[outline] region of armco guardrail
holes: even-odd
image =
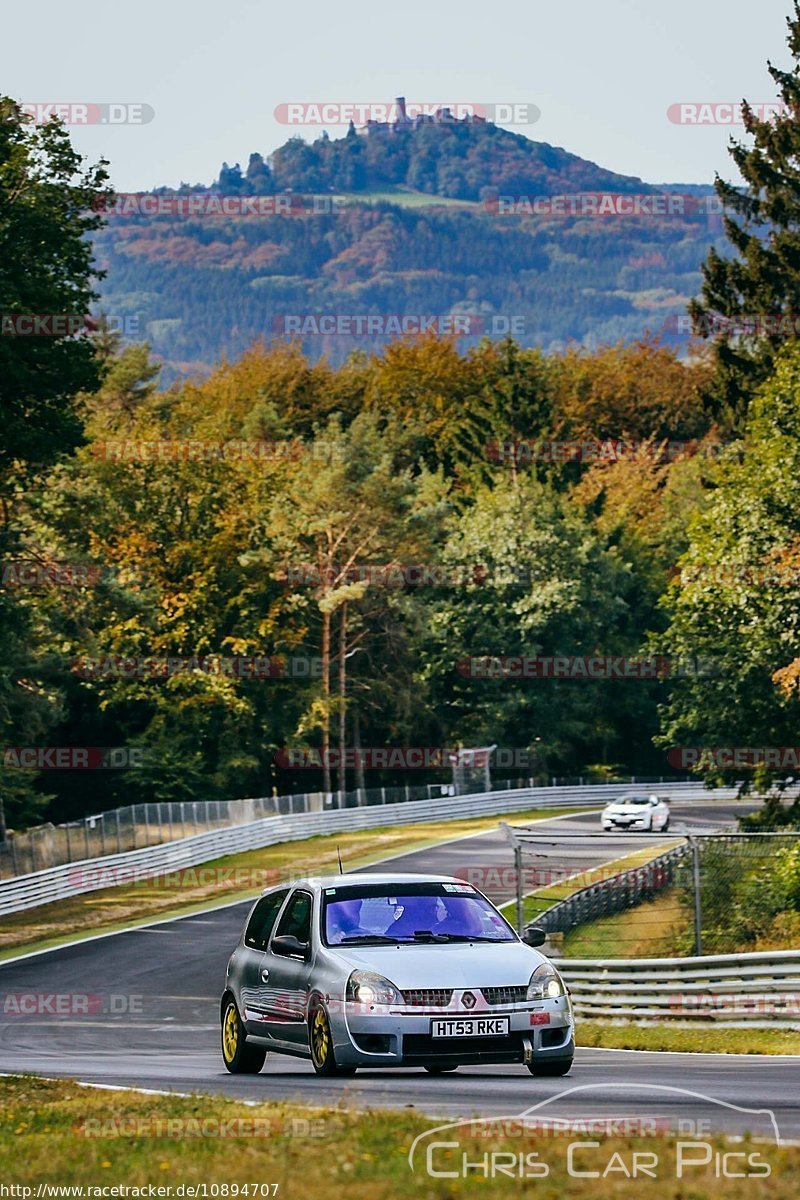
[[[567,932],[576,926],[624,911],[652,898],[674,882],[676,868],[685,861],[689,853],[686,844],[676,847],[638,867],[622,870],[615,875],[581,889],[538,915],[531,923],[544,928],[548,933]]]
[[[569,987],[577,1017],[586,1019],[657,1022],[670,1021],[690,1022],[699,1020],[733,1026],[800,1026],[800,950],[679,958],[591,960],[569,959],[557,960],[557,965]]]
[[[118,884],[172,872],[225,856],[311,836],[401,824],[516,812],[529,808],[540,808],[602,805],[620,794],[626,785],[607,784],[582,786],[526,788],[378,806],[270,817],[225,829],[219,829],[154,846],[46,869],[0,882],[0,914],[14,912]],[[677,797],[710,799],[712,795],[696,783],[659,784],[659,792]],[[726,799],[735,793],[729,789],[716,795]]]

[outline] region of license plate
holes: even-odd
[[[510,1030],[509,1016],[489,1018],[439,1018],[431,1020],[431,1036],[435,1038],[442,1038],[484,1036],[499,1036],[508,1035]]]

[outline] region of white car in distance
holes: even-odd
[[[616,829],[625,830],[643,830],[649,832],[664,832],[668,830],[670,821],[670,806],[664,798],[652,793],[632,793],[624,795],[608,804],[602,812],[601,822],[604,832]]]

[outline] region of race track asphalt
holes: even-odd
[[[259,1076],[230,1076],[224,1069],[219,1052],[218,1011],[226,961],[238,938],[250,902],[101,937],[0,965],[0,1072],[33,1072],[49,1076],[69,1076],[86,1082],[261,1099],[290,1099],[313,1105],[334,1104],[344,1098],[358,1107],[411,1107],[436,1116],[514,1115],[535,1104],[542,1115],[580,1119],[637,1115],[684,1121],[688,1132],[700,1121],[733,1132],[752,1131],[774,1136],[771,1113],[783,1139],[800,1139],[800,1058],[766,1056],[646,1053],[579,1048],[571,1074],[561,1079],[533,1078],[523,1066],[464,1067],[450,1075],[432,1076],[419,1069],[361,1070],[355,1078],[317,1078],[309,1062],[271,1054]],[[510,845],[498,830],[404,854],[365,870],[418,871],[485,879],[492,898],[501,902],[513,894]],[[582,814],[538,823],[548,870],[581,870],[648,843],[646,835],[627,835],[613,840],[563,837],[597,829],[597,814]],[[741,808],[729,803],[674,803],[672,833],[709,831],[728,825]],[[79,1005],[89,1012],[17,1014],[8,996],[89,996]]]

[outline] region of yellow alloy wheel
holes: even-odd
[[[323,1067],[326,1063],[329,1051],[330,1039],[329,1029],[326,1014],[322,1008],[318,1008],[313,1016],[311,1035],[311,1047],[314,1064],[319,1067]]]
[[[235,1005],[231,1002],[228,1006],[224,1018],[222,1034],[223,1053],[226,1063],[233,1063],[239,1043],[240,1033],[240,1021]]]
[[[252,1043],[248,1039],[235,999],[230,996],[221,1015],[221,1046],[224,1065],[229,1072],[236,1074],[256,1074],[262,1069],[266,1056],[266,1048]]]

